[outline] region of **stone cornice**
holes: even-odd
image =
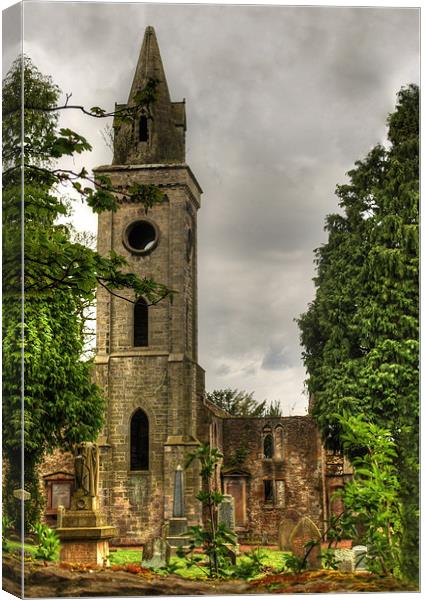
[[[200,194],[204,193],[190,167],[185,163],[167,163],[165,164],[160,163],[156,164],[128,165],[103,165],[93,168],[93,173],[123,172],[128,171],[145,171],[162,169],[177,170],[183,169],[187,171],[191,177]]]

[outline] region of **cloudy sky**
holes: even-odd
[[[206,370],[207,390],[229,386],[255,392],[256,399],[281,400],[285,414],[304,414],[307,404],[298,330],[294,320],[313,298],[313,250],[326,240],[323,228],[325,215],[336,210],[335,184],[345,182],[345,173],[377,143],[386,140],[386,115],[393,109],[397,92],[402,85],[419,80],[419,9],[382,8],[173,5],[31,2],[25,4],[24,50],[44,73],[50,74],[64,92],[72,92],[73,102],[110,108],[127,98],[145,28],[148,24],[155,27],[173,101],[187,98],[187,160],[204,190],[199,219],[199,362]],[[88,137],[95,150],[80,161],[89,167],[111,162],[111,155],[102,138],[99,123],[68,114],[66,122]],[[74,218],[80,228],[96,230],[96,219],[79,205]],[[13,50],[5,51],[5,62],[12,58]]]

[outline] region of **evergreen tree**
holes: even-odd
[[[316,251],[317,275],[315,279],[316,297],[299,320],[304,361],[308,374],[307,386],[314,398],[313,413],[328,447],[341,448],[341,424],[339,417],[346,411],[352,414],[363,414],[374,423],[391,431],[397,450],[396,465],[398,469],[403,510],[402,564],[405,576],[415,579],[418,571],[418,416],[419,408],[418,377],[419,341],[418,248],[419,151],[418,86],[411,85],[399,91],[396,111],[388,117],[388,147],[377,146],[349,173],[350,183],[336,187],[343,214],[328,215],[326,222],[328,242]],[[354,445],[347,452],[356,457],[361,450]]]

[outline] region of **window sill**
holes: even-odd
[[[146,475],[144,476],[150,475],[150,470],[128,470],[128,475]]]

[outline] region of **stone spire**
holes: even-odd
[[[128,105],[132,104],[135,94],[141,90],[150,78],[158,81],[157,90],[159,98],[163,101],[170,103],[170,97],[159,48],[154,28],[151,26],[147,26],[144,37],[130,92],[128,100]]]
[[[170,96],[155,32],[153,28],[149,25],[146,29],[127,104],[116,104],[116,110],[127,107],[135,107],[138,103],[137,96],[146,86],[155,82],[155,101],[148,107],[141,106],[135,114],[134,123],[122,123],[116,118],[114,122],[114,157],[113,164],[152,164],[185,163],[185,133],[186,129],[185,102],[171,102]]]

